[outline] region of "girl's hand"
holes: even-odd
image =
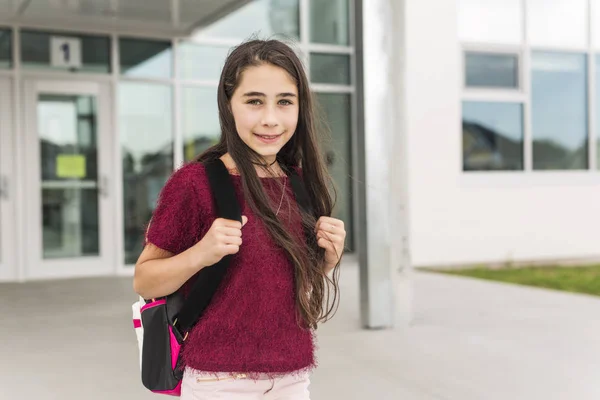
[[[342,255],[344,248],[346,233],[344,226],[344,222],[338,219],[323,216],[318,219],[315,230],[318,246],[325,249],[326,273],[329,273],[338,263]]]
[[[237,253],[242,243],[242,228],[246,223],[248,219],[246,216],[242,216],[242,222],[220,218],[216,219],[204,237],[193,247],[194,251],[194,265],[197,265],[199,269],[214,265],[224,257],[228,255]]]

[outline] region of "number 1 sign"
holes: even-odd
[[[77,38],[61,37],[54,36],[50,38],[51,42],[51,64],[53,67],[72,68],[80,68],[82,64],[81,59],[81,40]]]

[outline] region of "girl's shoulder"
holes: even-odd
[[[146,234],[146,240],[161,248],[177,254],[193,245],[199,232],[203,229],[210,219],[208,212],[211,208],[211,196],[204,166],[198,163],[187,163],[171,173],[161,191]]]
[[[179,192],[184,191],[193,191],[195,195],[201,198],[208,196],[210,200],[210,189],[205,167],[201,162],[187,162],[172,173],[165,185],[164,190],[169,191],[175,191]]]

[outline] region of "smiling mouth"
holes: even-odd
[[[263,135],[255,133],[253,134],[261,138],[263,138],[269,140],[271,140],[279,137],[283,135],[283,133],[275,135]]]

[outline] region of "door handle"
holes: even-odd
[[[7,200],[9,199],[9,182],[7,177],[1,174],[0,179],[0,199],[3,198]]]
[[[101,176],[98,183],[98,190],[99,194],[105,197],[108,197],[109,193],[108,186],[108,178],[105,176]]]

